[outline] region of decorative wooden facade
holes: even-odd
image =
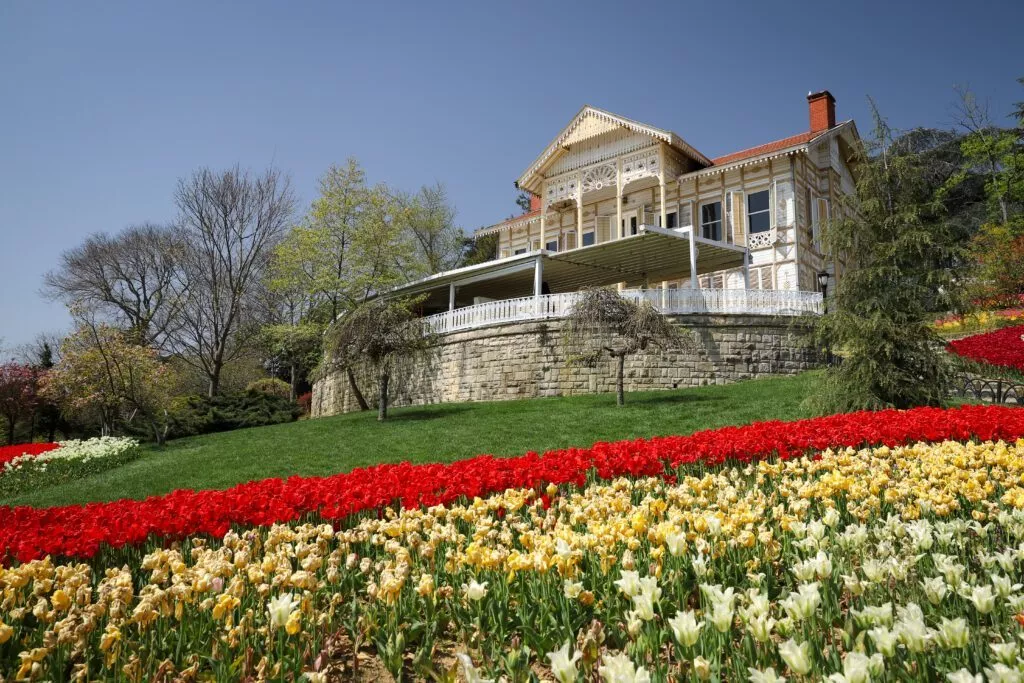
[[[841,203],[836,200],[854,192],[852,157],[859,136],[852,120],[836,124],[833,97],[825,91],[808,95],[810,130],[760,146],[712,159],[701,154],[678,135],[589,106],[583,107],[516,182],[519,188],[532,194],[531,212],[477,231],[477,235],[498,233],[497,259],[537,252],[557,253],[635,236],[644,225],[674,230],[749,250],[746,265],[703,274],[695,267],[680,267],[680,275],[644,284],[651,289],[701,288],[818,291],[818,273],[824,271],[841,278],[841,261],[822,252],[819,236],[821,228]]]

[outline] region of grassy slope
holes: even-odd
[[[0,502],[8,504],[54,505],[125,498],[140,498],[181,488],[221,488],[254,479],[295,475],[326,475],[381,462],[448,461],[483,453],[510,455],[570,446],[586,446],[595,442],[672,434],[685,434],[702,429],[767,419],[792,419],[806,415],[800,407],[814,373],[794,377],[762,379],[730,385],[628,394],[625,408],[616,408],[612,394],[485,403],[447,404],[395,409],[389,421],[379,424],[372,413],[354,414],[182,439],[169,443],[164,451],[148,451],[142,459],[121,468]]]

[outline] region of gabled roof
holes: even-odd
[[[792,146],[808,143],[822,133],[806,131],[802,133],[747,149],[713,158],[712,166],[719,166],[746,159],[782,150]]]
[[[711,160],[699,152],[674,132],[658,128],[585,104],[579,111],[519,178],[516,183],[519,188],[530,190],[536,175],[566,147],[570,145],[622,127],[663,141],[704,167],[712,164]]]
[[[754,161],[799,151],[808,145],[823,138],[833,135],[841,136],[852,142],[859,139],[859,134],[853,120],[846,120],[829,129],[820,131],[807,131],[754,147],[713,158],[712,166],[685,174],[685,176],[702,175],[723,171],[728,166],[747,163]]]

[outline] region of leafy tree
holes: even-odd
[[[334,320],[342,313],[360,302],[353,283],[358,259],[353,253],[355,237],[365,212],[370,190],[366,186],[364,173],[355,159],[349,159],[344,167],[333,166],[319,179],[319,196],[314,200],[304,223],[292,229],[275,251],[274,268],[271,285],[275,291],[302,292],[310,301],[312,306],[323,306],[326,313],[323,322],[328,323]]]
[[[39,374],[36,368],[29,365],[12,362],[0,364],[0,414],[4,417],[7,428],[7,444],[14,444],[17,424],[22,420],[30,417],[35,411],[39,402],[38,388],[39,382]]]
[[[389,387],[395,362],[400,358],[414,355],[427,349],[433,341],[433,335],[425,330],[413,308],[417,302],[413,300],[397,300],[375,299],[364,304],[344,316],[338,325],[334,326],[329,333],[328,347],[331,363],[348,368],[361,361],[368,362],[376,375],[378,386],[378,420],[384,421],[387,416]]]
[[[524,191],[520,191],[517,196],[515,202],[523,214],[529,212],[531,208],[531,197],[530,193]]]
[[[985,178],[985,190],[991,206],[990,220],[1006,225],[1021,213],[1024,203],[1024,109],[1018,105],[1016,128],[1001,128],[994,123],[985,103],[979,101],[973,93],[965,89],[959,89],[960,100],[958,125],[965,133],[961,146],[965,159],[964,173],[977,172]],[[1024,85],[1024,77],[1018,81]]]
[[[178,323],[171,333],[174,349],[188,363],[206,376],[209,396],[217,395],[224,366],[252,351],[266,310],[263,288],[267,280],[271,255],[290,222],[294,206],[294,197],[287,178],[273,168],[256,177],[236,167],[222,172],[201,169],[179,183],[175,198],[179,213],[179,235],[184,247],[182,262],[182,281],[188,285],[181,298]]]
[[[823,413],[890,406],[901,408],[944,403],[949,377],[941,343],[931,324],[932,316],[929,312],[941,291],[949,291],[953,275],[946,265],[955,260],[959,245],[944,217],[943,205],[927,181],[921,155],[894,146],[895,135],[875,109],[875,136],[858,153],[857,195],[845,198],[824,231],[822,239],[830,253],[847,255],[848,261],[837,286],[827,314],[820,319],[815,332],[820,343],[843,354],[842,363],[829,369],[813,401]]]
[[[1016,231],[1009,225],[985,224],[970,243],[970,250],[975,266],[974,277],[970,285],[970,292],[973,300],[983,307],[990,308],[1002,308],[1020,305],[1024,290],[1024,231]]]
[[[450,258],[451,220],[453,213],[448,207],[442,187],[426,188],[414,197],[398,196],[383,185],[367,187],[363,171],[353,158],[344,167],[331,167],[320,181],[320,195],[314,202],[303,224],[293,229],[276,251],[271,287],[277,292],[291,292],[307,297],[309,313],[301,316],[302,320],[328,326],[372,297],[427,272],[433,266],[444,266]],[[349,385],[362,410],[369,407],[360,390],[350,367],[346,367]]]
[[[155,349],[138,345],[130,334],[105,324],[83,321],[63,342],[59,361],[47,374],[44,384],[46,394],[68,413],[99,421],[102,435],[109,435],[121,424],[131,424],[137,421],[145,425],[158,445],[162,445],[166,436],[169,409],[176,380],[170,365],[161,361]]]
[[[591,288],[581,292],[564,324],[563,331],[563,343],[570,355],[571,363],[593,365],[604,352],[616,362],[616,401],[619,406],[624,405],[624,365],[627,356],[646,349],[652,345],[663,347],[685,342],[689,339],[680,334],[678,328],[646,300],[637,301],[623,297],[616,291],[604,288]]]
[[[497,258],[497,254],[499,239],[499,233],[492,233],[474,238],[468,237],[464,239],[463,248],[463,256],[460,265],[464,266],[473,265],[486,262]]]
[[[454,268],[459,264],[462,254],[462,247],[465,237],[463,231],[455,225],[455,208],[450,204],[445,186],[439,182],[432,186],[423,186],[417,194],[410,196],[400,194],[398,198],[408,213],[406,219],[414,247],[414,259],[419,262],[426,274],[433,274]]]
[[[289,375],[290,398],[295,401],[299,380],[306,377],[318,363],[322,347],[323,327],[317,324],[305,323],[296,324],[276,324],[265,327],[262,332],[264,343],[270,356],[272,367],[285,369]]]

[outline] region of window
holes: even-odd
[[[636,235],[638,232],[638,217],[635,212],[631,215],[623,217],[622,222],[622,236]]]
[[[568,250],[576,248],[576,235],[574,231],[568,231],[565,236],[565,248]]]
[[[582,236],[582,246],[589,246],[595,243],[595,231],[590,231],[588,232],[584,232]]]
[[[755,192],[748,194],[747,199],[748,231],[751,234],[769,231],[771,226],[770,195],[769,189],[764,191]]]
[[[558,252],[558,240],[556,239],[552,240],[546,242],[545,247],[546,250],[552,252]]]
[[[670,229],[674,229],[679,227],[678,218],[678,214],[675,210],[666,214],[666,219],[667,225],[663,227]]]
[[[721,201],[717,201],[701,205],[701,221],[702,235],[704,238],[719,241],[722,239],[722,205]]]
[[[528,251],[527,250],[526,248],[519,248],[514,251],[514,255],[519,255],[524,254]]]

